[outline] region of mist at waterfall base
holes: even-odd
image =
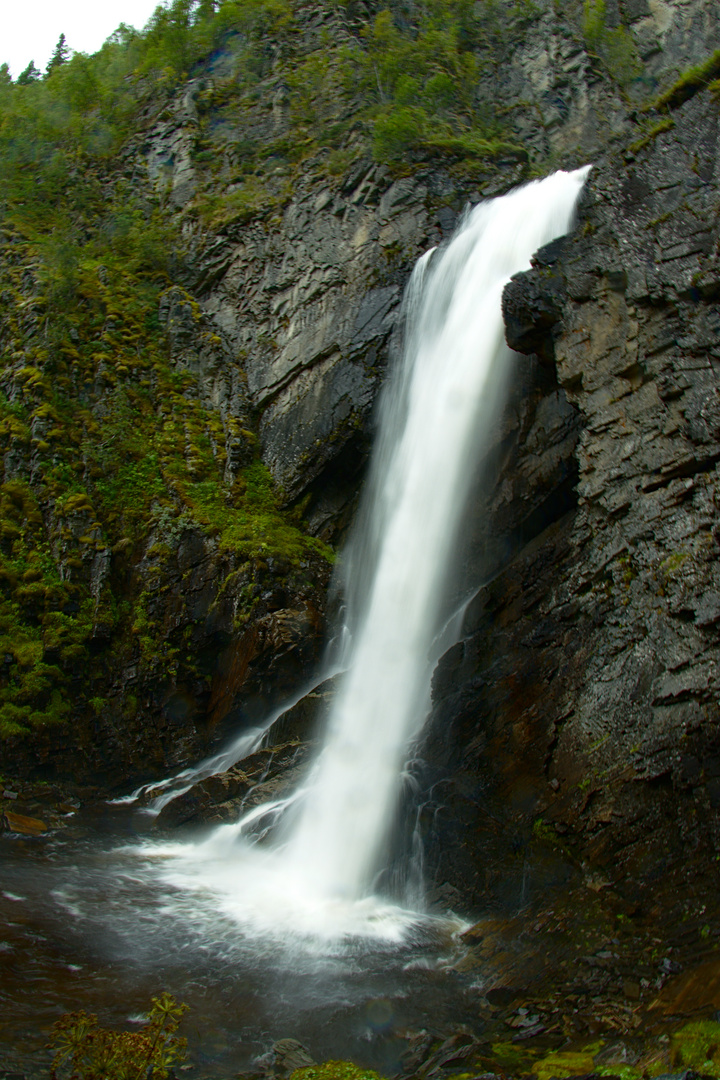
[[[567,231],[587,172],[559,173],[472,210],[448,246],[421,258],[407,292],[405,353],[391,374],[382,403],[381,427],[359,524],[343,560],[352,644],[322,750],[300,787],[282,800],[253,809],[238,822],[183,841],[149,840],[136,834],[134,805],[107,807],[111,824],[88,817],[37,845],[1,838],[0,916],[6,928],[0,947],[0,997],[5,1025],[0,1043],[36,1053],[41,1030],[70,1008],[98,1012],[104,1022],[125,1023],[163,988],[190,1005],[190,1045],[207,1075],[245,1067],[279,1037],[299,1037],[320,1057],[356,1057],[389,1074],[400,1068],[398,1028],[422,1027],[431,1012],[436,1024],[473,1022],[477,993],[471,979],[446,974],[462,947],[453,936],[461,920],[425,910],[417,872],[401,883],[388,870],[389,842],[410,746],[419,747],[435,659],[453,640],[437,633],[447,615],[448,589],[465,498],[483,455],[483,444],[502,411],[503,386],[512,361],[504,342],[500,306],[503,284],[544,244]],[[163,801],[253,749],[263,732],[245,733],[231,747],[159,788]]]
[[[461,518],[479,459],[501,409],[511,355],[505,343],[501,306],[502,289],[512,273],[528,268],[535,250],[567,231],[587,169],[571,173],[560,172],[475,208],[444,250],[428,252],[417,265],[406,295],[405,352],[386,389],[367,496],[346,559],[346,586],[352,642],[346,672],[332,709],[323,747],[305,782],[288,797],[254,809],[235,824],[221,826],[200,842],[145,846],[144,853],[158,857],[160,876],[173,887],[209,899],[250,933],[315,943],[359,937],[396,942],[427,931],[434,921],[423,911],[416,877],[404,896],[377,896],[376,879],[383,869],[406,756],[428,713],[434,642],[440,628]]]

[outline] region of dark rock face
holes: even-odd
[[[326,680],[305,695],[293,706],[281,713],[265,732],[261,747],[229,769],[198,782],[163,807],[155,821],[158,828],[172,828],[188,823],[218,823],[237,820],[241,814],[290,790],[300,783],[309,765],[309,752],[315,745],[336,690],[337,676]]]
[[[309,520],[316,533],[330,540],[346,522],[345,507],[353,503],[372,437],[372,410],[394,331],[398,328],[402,290],[411,265],[424,249],[442,239],[442,225],[431,205],[429,185],[419,177],[392,181],[385,168],[368,163],[341,185],[318,187],[317,182],[301,182],[284,212],[278,231],[270,234],[260,225],[247,225],[239,238],[228,236],[214,241],[212,256],[222,264],[207,293],[199,281],[203,309],[222,329],[244,360],[249,404],[260,415],[259,432],[262,457],[291,501],[310,491]],[[463,196],[438,175],[432,179],[438,191],[463,203]],[[194,260],[202,279],[207,255],[200,246]]]
[[[561,238],[541,249],[533,259],[534,271],[515,274],[504,290],[502,302],[502,309],[506,327],[506,338],[509,346],[521,353],[536,354],[541,362],[552,368],[554,364],[554,354],[552,330],[560,320],[566,293],[565,280],[556,265],[565,247],[565,239]]]
[[[105,705],[87,731],[76,732],[71,746],[63,729],[42,731],[33,742],[33,755],[40,766],[57,774],[77,777],[84,775],[113,788],[131,778],[147,779],[200,759],[232,735],[256,725],[302,685],[319,662],[325,640],[324,604],[330,569],[320,556],[294,568],[286,565],[261,568],[219,549],[215,539],[187,529],[179,538],[170,558],[147,558],[133,573],[146,581],[144,615],[156,634],[140,639],[139,662],[124,662],[108,673]],[[194,659],[192,668],[177,664],[179,641],[184,642]],[[247,615],[247,596],[253,597],[253,611]]]
[[[505,303],[513,344],[531,351],[548,339],[548,310],[557,314],[564,285],[561,317],[552,326],[558,386],[579,419],[577,505],[523,548],[477,596],[467,614],[463,640],[442,659],[435,676],[435,705],[428,741],[429,756],[447,779],[438,829],[429,838],[436,879],[457,888],[476,905],[510,904],[572,874],[572,866],[601,867],[617,889],[645,904],[664,880],[668,905],[672,881],[702,878],[720,841],[718,672],[720,599],[717,524],[720,417],[718,397],[720,271],[716,207],[719,175],[717,106],[708,93],[697,95],[675,112],[675,127],[635,153],[611,157],[592,171],[575,233],[549,274],[542,264],[508,286]],[[528,453],[527,442],[518,449],[520,468]]]
[[[372,409],[399,320],[402,291],[416,257],[448,235],[465,204],[503,193],[522,179],[522,169],[508,164],[470,180],[440,164],[394,179],[386,167],[361,157],[343,178],[319,180],[312,168],[295,180],[292,196],[277,217],[229,227],[209,236],[187,222],[191,235],[190,285],[204,315],[228,344],[233,364],[239,356],[246,381],[247,406],[258,415],[262,456],[291,502],[309,493],[308,516],[315,533],[329,540],[346,531],[373,435]],[[482,63],[477,95],[481,107],[502,101],[504,114],[512,117],[512,138],[524,145],[533,161],[557,160],[570,167],[601,157],[610,138],[635,131],[626,99],[589,51],[571,17],[550,5],[537,11],[521,31],[498,35],[493,64]],[[700,0],[655,9],[639,2],[608,10],[609,27],[623,15],[631,43],[644,62],[642,85],[632,84],[632,96],[648,97],[675,72],[705,57],[705,45],[720,33],[718,12]],[[230,76],[239,62],[231,40],[223,57],[209,62],[205,78],[192,79],[148,132],[139,150],[151,181],[180,211],[198,189],[191,150],[198,130],[198,100],[219,80]],[[508,293],[508,317],[521,352],[531,348],[544,363],[552,364],[550,328],[556,322],[561,295],[525,283],[535,294],[516,301]],[[258,87],[270,107],[258,109],[236,130],[225,132],[230,142],[249,136],[264,143],[292,133],[282,88],[271,74]],[[306,41],[320,34],[348,44],[359,26],[309,6],[300,19]],[[213,393],[219,410],[236,407],[228,401],[232,390],[216,381]],[[544,264],[549,280],[559,285],[552,268],[557,255],[550,253]],[[357,15],[362,20],[372,18],[381,8],[369,3]]]

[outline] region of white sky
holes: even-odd
[[[142,30],[160,0],[8,0],[2,3],[2,17],[0,21],[0,64],[7,62],[15,79],[33,59],[37,68],[43,72],[61,34],[65,34],[67,44],[73,51],[95,53],[122,22]]]

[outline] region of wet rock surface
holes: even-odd
[[[278,562],[274,567],[260,566],[218,549],[215,539],[187,529],[158,557],[158,538],[151,538],[148,555],[132,574],[149,576],[149,586],[144,590],[146,618],[161,632],[159,645],[148,636],[140,641],[141,654],[136,662],[124,663],[108,675],[106,697],[89,727],[78,729],[72,746],[62,728],[37,732],[32,745],[33,771],[67,781],[79,775],[115,794],[134,781],[152,778],[200,759],[245,728],[256,726],[308,679],[317,664],[325,642],[324,603],[330,568],[324,559],[311,557],[298,567]],[[189,669],[172,663],[180,643],[192,651],[193,662]],[[249,597],[253,613],[246,614]],[[6,761],[14,760],[6,748]]]
[[[258,751],[243,759],[242,764],[201,781],[166,805],[160,812],[156,820],[157,828],[174,827],[191,822],[196,823],[219,824],[237,821],[247,810],[277,798],[299,783],[307,765],[308,746],[297,741]]]
[[[577,230],[548,274],[542,263],[507,288],[506,302],[528,329],[525,348],[537,348],[537,337],[551,337],[559,389],[578,421],[576,505],[535,535],[476,596],[466,615],[463,638],[438,664],[427,753],[444,784],[427,837],[438,890],[449,886],[491,912],[534,902],[548,888],[567,890],[581,869],[617,914],[650,936],[656,919],[663,943],[674,941],[674,923],[693,909],[708,911],[708,927],[716,925],[715,862],[719,842],[717,665],[720,658],[717,624],[717,404],[718,240],[715,207],[718,193],[717,106],[709,92],[693,97],[674,113],[675,128],[636,152],[621,152],[592,170]],[[629,971],[615,977],[616,991],[638,1001],[655,992]],[[558,308],[558,278],[565,284],[562,317],[549,326],[542,312]],[[587,979],[602,987],[604,964],[590,963]],[[520,441],[509,475],[514,477],[529,451]],[[516,347],[524,343],[511,324]]]
[[[156,828],[173,828],[185,824],[216,824],[237,821],[245,812],[288,793],[301,782],[308,769],[337,687],[338,676],[326,680],[301,698],[295,705],[281,713],[264,734],[260,747],[230,768],[197,782],[162,808],[155,821]],[[150,785],[144,799],[152,799],[154,793]]]

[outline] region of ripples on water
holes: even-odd
[[[435,1023],[471,1020],[477,995],[447,968],[458,952],[451,933],[460,925],[444,920],[423,919],[380,902],[370,916],[379,928],[380,940],[369,939],[366,918],[357,922],[362,935],[332,942],[299,933],[275,933],[254,923],[249,931],[237,868],[228,869],[225,890],[218,886],[218,866],[208,889],[194,860],[185,868],[176,847],[128,836],[138,815],[115,810],[112,833],[94,833],[97,822],[42,841],[0,837],[0,918],[4,927],[0,949],[0,1050],[15,1051],[12,1063],[36,1068],[46,1060],[47,1031],[62,1012],[83,1008],[99,1015],[101,1024],[125,1025],[140,1018],[152,995],[166,989],[191,1007],[185,1025],[193,1061],[209,1075],[221,1076],[247,1068],[280,1037],[298,1038],[317,1058],[352,1057],[386,1072],[396,1071],[404,1044],[399,1034],[406,1028],[426,1026],[430,1014]],[[401,921],[409,932],[405,943],[398,940]]]

